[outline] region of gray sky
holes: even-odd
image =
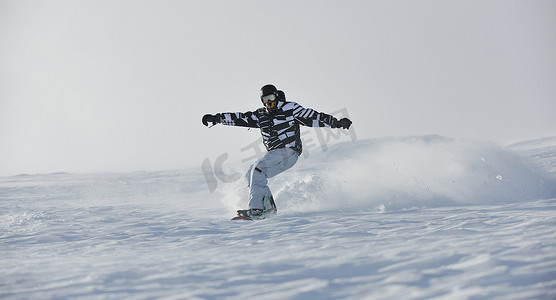
[[[257,91],[263,84],[275,83],[291,100],[325,113],[347,108],[359,138],[434,134],[491,141],[501,144],[556,135],[556,1],[472,1],[339,1],[226,1],[59,0],[55,1],[0,0],[0,176],[29,173],[119,171],[174,169],[199,166],[206,157],[213,159],[221,153],[237,151],[259,137],[259,131],[220,126],[207,129],[199,122],[204,113],[253,110],[261,106]]]

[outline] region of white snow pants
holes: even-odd
[[[299,154],[291,148],[282,148],[268,151],[264,156],[251,166],[246,175],[249,185],[250,190],[249,197],[249,208],[265,209],[263,203],[265,197],[270,197],[272,194],[267,184],[268,182],[267,178],[270,178],[292,167],[297,162]]]

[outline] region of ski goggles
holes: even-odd
[[[269,101],[275,101],[276,99],[276,95],[274,94],[268,94],[270,95],[262,96],[261,98],[262,102],[266,105]]]
[[[274,94],[269,94],[271,95],[262,96],[261,99],[266,108],[271,109],[275,107],[276,105],[276,95]]]

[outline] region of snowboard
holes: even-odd
[[[231,219],[232,220],[243,220],[252,221],[254,220],[248,217],[237,216]]]

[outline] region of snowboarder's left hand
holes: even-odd
[[[347,118],[342,118],[333,125],[336,125],[332,127],[337,128],[349,129],[352,123],[352,121]]]

